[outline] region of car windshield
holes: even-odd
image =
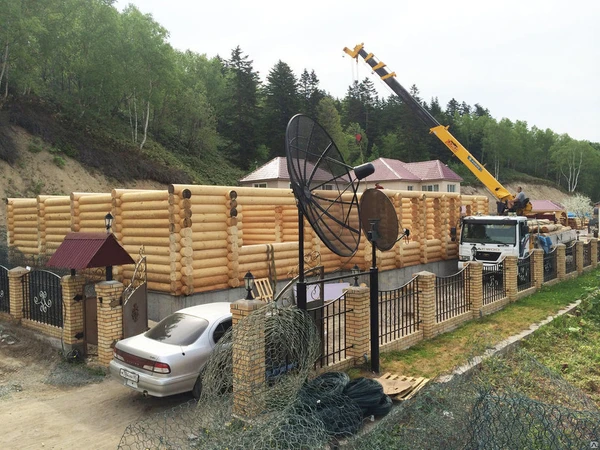
[[[181,313],[175,313],[168,316],[151,329],[145,333],[145,337],[158,341],[169,344],[185,346],[191,344],[197,340],[207,328],[209,323],[206,319]]]
[[[496,223],[492,224],[480,223],[466,223],[463,228],[461,241],[467,243],[477,243],[504,244],[515,245],[516,235],[515,226],[512,224],[500,224]]]

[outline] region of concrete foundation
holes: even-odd
[[[153,321],[158,321],[170,314],[183,308],[203,304],[218,302],[233,302],[246,297],[245,288],[236,288],[199,293],[187,296],[173,296],[164,293],[151,291],[148,292],[148,318]],[[425,264],[421,264],[399,269],[384,271],[379,273],[379,290],[390,290],[400,287],[410,281],[417,272],[426,271],[434,273],[438,276],[449,276],[458,272],[458,260],[448,260]],[[277,283],[277,292],[285,287],[289,280],[282,280]],[[359,283],[364,283],[368,285],[369,274],[359,276]],[[349,273],[346,281],[353,283],[353,276]]]

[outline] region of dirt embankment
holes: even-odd
[[[515,195],[517,191],[517,187],[521,186],[526,196],[531,200],[549,200],[560,203],[563,203],[569,196],[560,190],[549,186],[524,183],[508,183],[503,186]],[[489,199],[490,213],[496,213],[496,198],[483,187],[461,186],[461,193],[467,195],[486,195]]]
[[[77,161],[65,155],[60,155],[60,158],[44,149],[38,152],[31,152],[30,147],[33,138],[20,127],[11,127],[19,156],[15,164],[11,165],[4,161],[0,160],[0,194],[3,200],[7,198],[32,198],[38,195],[69,195],[73,192],[89,192],[106,193],[115,188],[166,189],[165,185],[152,181],[131,180],[125,183],[117,182],[108,178],[96,171],[92,171],[83,166]],[[0,228],[6,225],[6,207],[1,207],[0,212]],[[118,160],[113,164],[121,164]]]

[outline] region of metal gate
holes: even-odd
[[[86,344],[94,345],[98,345],[98,332],[97,309],[97,298],[95,290],[95,284],[91,283],[84,286],[84,311],[85,327],[84,332]]]
[[[63,315],[62,294],[61,277],[51,272],[44,270],[34,270],[22,277],[23,283],[23,317],[35,321],[59,327],[63,327]]]
[[[0,266],[0,312],[10,313],[10,294],[9,289],[8,270],[5,266]]]
[[[123,338],[130,337],[145,332],[148,328],[147,293],[146,256],[140,250],[140,258],[137,263],[129,286],[123,291]]]

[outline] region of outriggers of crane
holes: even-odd
[[[344,48],[344,52],[357,60],[359,55],[374,71],[430,129],[433,134],[453,152],[461,161],[484,185],[497,200],[497,208],[498,214],[505,214],[510,211],[509,204],[513,202],[515,197],[491,174],[485,168],[448,130],[448,126],[443,126],[417,101],[411,95],[396,79],[396,74],[387,70],[384,63],[377,60],[373,54],[365,51],[361,43],[352,49]],[[525,215],[531,212],[531,204],[528,200],[525,205],[515,205],[511,210],[518,215]]]

